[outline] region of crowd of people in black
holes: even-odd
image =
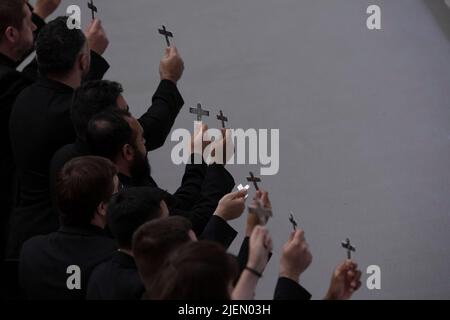
[[[179,189],[171,195],[153,179],[147,155],[164,144],[184,103],[176,84],[184,72],[184,63],[176,47],[168,47],[160,62],[160,82],[144,115],[139,118],[132,116],[120,83],[102,79],[110,66],[103,56],[109,42],[100,20],[96,19],[84,30],[67,28],[67,17],[59,17],[50,22],[44,22],[60,5],[61,0],[37,0],[34,8],[25,0],[1,0],[0,8],[0,137],[3,148],[0,165],[2,202],[0,256],[2,263],[2,296],[6,299],[181,300],[246,300],[254,298],[256,287],[274,250],[269,230],[259,220],[256,214],[248,212],[244,239],[237,257],[226,252],[238,233],[228,223],[242,216],[246,210],[246,190],[233,192],[236,183],[224,164],[205,162],[193,146],[199,143],[205,148],[206,144],[201,142],[205,124],[192,134],[191,161],[186,165]],[[274,299],[293,300],[307,300],[312,296],[300,283],[300,275],[311,265],[312,257],[302,229],[290,234],[281,252],[278,280],[273,294]],[[361,273],[354,261],[346,260],[333,271],[330,286],[324,299],[348,299],[360,286]],[[267,190],[258,190],[250,205],[261,205],[268,210],[272,209]],[[223,129],[223,139],[212,142],[215,149],[227,149],[227,131]],[[16,69],[34,50],[37,56],[20,72]]]

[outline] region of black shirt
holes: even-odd
[[[14,171],[15,169],[10,142],[9,131],[9,121],[12,108],[16,98],[22,90],[37,80],[37,65],[35,59],[24,68],[22,72],[15,70],[21,61],[16,62],[4,55],[0,53],[0,143],[2,150],[0,154],[0,181],[2,181],[0,188],[0,201],[2,204],[2,209],[0,215],[0,261],[3,260],[7,237],[7,227],[10,214],[14,201],[15,195]],[[35,37],[39,33],[43,26],[45,26],[45,21],[33,13],[32,19],[37,28],[35,32]]]
[[[46,235],[33,237],[24,243],[20,256],[19,267],[19,283],[28,299],[59,299],[68,300],[85,299],[87,286],[91,273],[96,266],[110,258],[117,249],[116,242],[106,236],[103,230],[93,225],[83,227],[62,227],[59,231]],[[67,285],[67,281],[70,275],[67,268],[74,265],[81,269],[81,288],[70,290]]]
[[[90,277],[86,296],[88,300],[139,300],[142,296],[145,290],[145,288],[141,280],[133,257],[125,253],[118,251],[116,251],[110,259],[97,266]]]
[[[97,266],[90,276],[87,292],[87,300],[140,300],[145,290],[145,287],[139,275],[137,267],[133,257],[123,252],[116,251],[108,260]],[[201,240],[213,241],[222,245],[227,249],[235,238],[237,233],[228,223],[218,216],[213,216],[209,221],[203,233],[200,237]]]
[[[46,234],[57,230],[59,226],[58,217],[53,211],[51,207],[49,169],[51,160],[55,152],[64,145],[75,141],[75,131],[70,118],[70,111],[74,89],[62,83],[41,77],[38,81],[22,91],[15,101],[10,119],[10,135],[13,154],[16,165],[19,188],[18,201],[11,215],[10,228],[7,249],[7,258],[12,259],[17,257],[23,242],[35,235]],[[96,77],[100,79],[109,67],[106,61],[92,51],[91,70],[91,77]]]

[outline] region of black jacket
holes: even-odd
[[[13,205],[15,192],[14,173],[15,169],[10,142],[9,131],[9,121],[12,108],[16,98],[22,90],[37,80],[37,63],[34,61],[25,67],[21,73],[15,69],[19,64],[0,53],[0,144],[2,147],[2,151],[0,155],[0,181],[2,181],[0,188],[0,201],[2,204],[2,209],[0,215],[0,261],[3,260],[7,237],[7,227],[10,214]],[[37,28],[35,34],[36,36],[46,23],[38,16],[33,14],[32,19]]]
[[[61,83],[41,77],[38,81],[22,91],[15,101],[10,119],[10,136],[14,159],[16,165],[19,188],[18,200],[11,217],[7,249],[7,258],[12,259],[17,257],[23,242],[35,235],[46,234],[58,230],[59,225],[57,216],[51,208],[49,169],[51,159],[56,151],[63,146],[75,140],[75,133],[70,116],[73,92],[72,88]],[[109,67],[106,61],[100,56],[92,52],[90,77],[101,79]]]
[[[281,277],[278,280],[275,290],[274,296],[274,300],[311,300],[311,294],[297,282],[287,278]]]
[[[111,258],[99,265],[94,271],[90,277],[87,292],[87,300],[140,300],[145,290],[144,285],[140,278],[134,258],[125,253],[117,251],[113,254]],[[228,248],[238,233],[225,221],[221,218],[216,216],[212,216],[200,238],[202,240],[214,241]]]
[[[237,231],[234,230],[225,220],[220,217],[213,215],[210,219],[199,238],[199,240],[203,240],[212,241],[221,244],[227,250],[231,244],[237,236]]]
[[[123,252],[116,251],[109,259],[96,267],[90,277],[88,285],[86,298],[89,300],[139,300],[145,291],[145,288],[140,278],[134,258]]]
[[[192,221],[195,234],[200,235],[214,212],[220,199],[232,190],[235,183],[233,178],[223,165],[219,165],[215,164],[208,166],[204,163],[200,164],[187,164],[185,170],[181,185],[173,195],[177,201],[176,206],[171,209],[171,215],[182,215]],[[63,147],[55,154],[51,162],[51,181],[53,186],[56,179],[57,174],[68,160],[77,157],[92,154],[86,144],[78,140],[75,144],[71,144]],[[121,174],[119,174],[120,183],[125,187],[130,187],[145,186],[158,187],[157,182],[150,176],[143,179],[136,180]]]
[[[225,165],[214,164],[207,166],[204,164],[187,164],[180,188],[175,193],[176,204],[170,208],[170,215],[178,215],[183,216],[190,220],[193,226],[193,230],[198,236],[202,234],[215,210],[221,198],[225,195],[231,192],[235,184],[234,179],[224,166]],[[148,185],[146,186],[159,187],[152,177],[148,177],[145,184],[142,184],[142,180],[137,183],[129,177],[119,174],[119,179],[124,187],[130,187]]]
[[[171,212],[172,215],[181,215],[187,217],[192,222],[193,230],[197,235],[201,235],[218,205],[218,203],[223,196],[231,192],[234,187],[235,183],[234,179],[231,174],[227,171],[224,165],[216,164],[212,164],[207,167],[206,174],[201,187],[199,198],[189,210],[174,208]]]
[[[83,228],[67,227],[62,227],[59,231],[46,235],[33,237],[24,243],[20,256],[19,267],[19,282],[22,289],[28,299],[51,299],[74,300],[85,299],[87,286],[91,273],[96,266],[110,258],[117,249],[115,241],[105,236],[103,230],[91,225]],[[69,290],[67,284],[67,279],[72,275],[67,273],[68,266],[77,265],[81,271],[81,288]]]

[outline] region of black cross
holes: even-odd
[[[93,0],[90,0],[89,4],[88,2],[88,7],[91,11],[92,15],[92,20],[96,19],[95,18],[95,13],[98,12],[97,8],[94,4]]]
[[[158,29],[159,33],[160,34],[164,36],[166,41],[167,47],[170,47],[170,42],[169,37],[173,38],[173,33],[168,31],[165,26],[164,24],[162,27],[162,29]]]
[[[350,261],[351,257],[351,253],[352,251],[355,252],[356,250],[356,248],[355,247],[351,245],[350,240],[348,237],[345,242],[342,242],[341,246],[347,250],[347,257]]]
[[[228,122],[228,118],[224,116],[222,110],[220,110],[220,114],[218,116],[217,114],[217,119],[221,121],[222,123],[222,128],[225,128],[225,122]]]
[[[205,116],[209,116],[209,111],[202,109],[202,107],[200,103],[198,103],[196,108],[190,108],[190,113],[198,115],[197,116],[197,121],[202,121],[202,117]]]
[[[293,230],[296,231],[297,225],[297,223],[294,218],[293,215],[292,210],[290,214],[289,220],[293,227]]]
[[[254,185],[256,190],[259,190],[259,188],[257,184],[257,182],[261,182],[261,179],[259,177],[255,177],[253,173],[254,172],[250,172],[250,177],[247,177],[247,181],[252,182]]]

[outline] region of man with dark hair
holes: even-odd
[[[192,230],[192,225],[186,218],[178,216],[158,219],[143,224],[134,234],[132,242],[132,250],[139,273],[146,290],[149,290],[155,275],[159,270],[168,256],[184,244],[193,241],[197,241],[197,237]]]
[[[0,290],[0,298],[11,299],[17,295],[16,288],[17,268],[15,263],[8,263],[4,262],[9,220],[16,196],[15,168],[10,141],[9,128],[10,115],[15,99],[23,89],[32,84],[37,78],[37,65],[35,61],[25,66],[21,72],[16,69],[19,65],[34,49],[34,39],[45,24],[45,20],[59,5],[62,0],[36,0],[34,9],[24,0],[0,0],[0,143],[2,147],[0,158],[0,179],[2,183],[0,189],[0,201],[2,205],[0,216],[0,274],[5,276],[0,280],[3,284]]]
[[[90,156],[73,159],[64,166],[57,183],[57,201],[61,214],[60,218],[62,226],[59,231],[45,235],[33,237],[24,243],[20,256],[19,269],[19,278],[20,284],[27,298],[32,299],[84,299],[89,278],[92,271],[96,266],[110,257],[117,248],[115,241],[107,237],[104,233],[108,204],[113,194],[118,192],[119,185],[116,168],[110,161],[104,158]]]
[[[120,109],[129,110],[128,106],[124,100],[123,95],[123,89],[122,85],[116,82],[107,80],[99,80],[95,81],[90,81],[83,83],[80,87],[75,90],[71,110],[71,116],[75,131],[78,139],[85,141],[85,137],[88,124],[91,118],[95,115],[108,110]]]
[[[123,112],[106,112],[96,116],[89,122],[87,133],[87,144],[92,153],[96,155],[106,157],[115,163],[118,168],[120,180],[124,187],[141,186],[148,186],[157,187],[158,185],[151,176],[150,166],[148,162],[143,128],[137,120]],[[180,188],[173,194],[177,201],[176,205],[171,208],[171,213],[185,216],[192,222],[194,231],[197,235],[201,234],[222,197],[231,191],[234,186],[234,179],[222,164],[212,164],[208,166],[203,162],[202,164],[187,164]],[[193,163],[195,157],[202,157],[193,153],[191,157]]]
[[[58,172],[67,161],[74,157],[90,154],[86,141],[86,132],[89,120],[95,115],[102,112],[114,109],[129,110],[129,106],[123,95],[123,88],[119,83],[105,80],[86,82],[75,91],[71,114],[77,137],[76,142],[62,147],[54,156],[51,163],[50,171],[52,184]],[[176,48],[169,48],[160,63],[160,75],[161,81],[152,99],[152,105],[138,120],[144,130],[145,144],[147,151],[155,150],[163,145],[184,102],[176,85],[183,72],[184,64]]]
[[[34,48],[34,41],[33,32],[37,35],[45,24],[45,20],[58,6],[61,0],[38,0],[34,9],[24,0],[1,0],[0,5],[0,143],[2,147],[2,152],[0,158],[0,179],[2,183],[0,190],[0,200],[2,207],[0,218],[0,262],[3,262],[6,239],[7,224],[13,202],[13,182],[14,164],[9,135],[9,120],[13,104],[16,98],[22,90],[33,83],[37,77],[37,64],[33,62],[26,66],[21,73],[15,69]]]
[[[11,217],[10,228],[7,251],[7,258],[16,259],[24,241],[35,235],[49,233],[57,230],[59,226],[57,214],[52,211],[51,204],[49,178],[49,168],[52,155],[62,146],[75,140],[75,133],[70,118],[70,108],[74,89],[78,87],[86,77],[100,79],[109,67],[106,61],[100,56],[106,49],[108,42],[99,20],[94,20],[85,36],[81,30],[67,28],[67,17],[60,17],[46,25],[41,31],[36,42],[36,50],[38,66],[41,77],[37,82],[24,90],[18,97],[14,105],[10,120],[10,135],[14,158],[16,163],[19,187],[18,200]]]
[[[111,258],[98,266],[91,275],[88,286],[87,293],[87,299],[98,300],[136,300],[140,299],[144,291],[143,285],[138,273],[131,249],[133,233],[142,225],[148,221],[158,218],[169,216],[169,210],[167,204],[171,202],[171,195],[161,189],[148,187],[137,187],[123,190],[112,198],[109,204],[107,216],[107,225],[117,241],[119,246],[119,250],[115,252]]]

